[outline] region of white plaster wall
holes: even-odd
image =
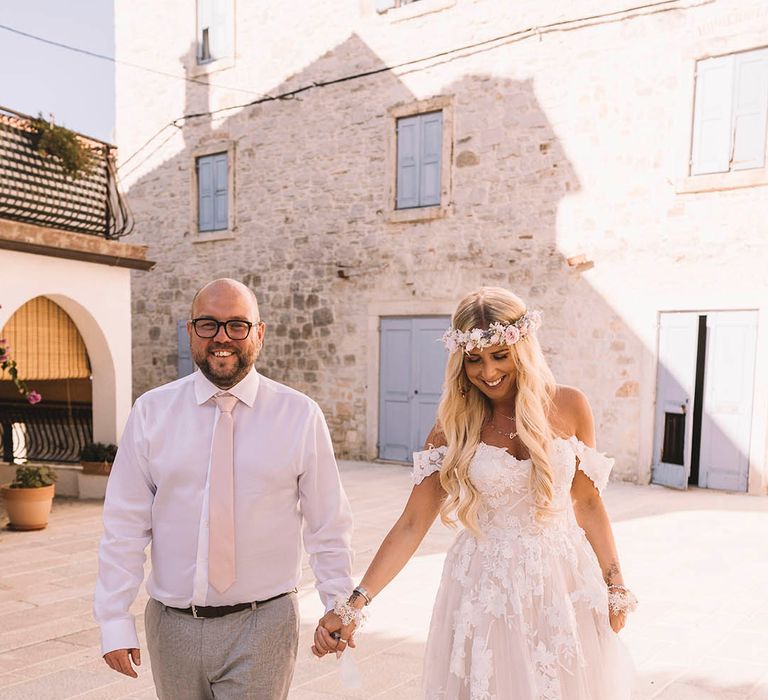
[[[34,297],[45,296],[61,306],[72,318],[84,340],[92,366],[93,376],[92,388],[93,396],[94,440],[116,443],[121,434],[132,404],[130,277],[129,270],[110,266],[12,251],[0,250],[0,269],[2,282],[0,288],[0,328],[4,325],[17,309]]]

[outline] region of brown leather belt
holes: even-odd
[[[166,605],[169,609],[188,614],[197,619],[202,618],[216,618],[249,609],[256,609],[256,607],[283,597],[292,593],[296,593],[296,589],[279,594],[264,600],[256,601],[225,606],[197,606],[193,605],[187,608],[178,608]]]

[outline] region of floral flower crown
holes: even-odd
[[[451,327],[442,335],[442,340],[450,354],[460,349],[467,353],[476,348],[481,349],[495,345],[505,344],[511,346],[523,339],[530,333],[536,330],[541,326],[542,314],[538,311],[533,311],[525,314],[516,321],[510,324],[504,324],[498,321],[490,324],[487,330],[477,328],[467,331],[462,331]]]

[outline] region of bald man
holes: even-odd
[[[299,623],[296,590],[301,573],[302,539],[326,610],[351,591],[351,514],[341,485],[326,422],[317,404],[305,395],[260,375],[253,366],[263,346],[265,329],[253,291],[234,279],[218,279],[202,287],[193,298],[191,317],[187,324],[192,357],[199,371],[142,395],[136,402],[127,422],[107,486],[94,612],[101,629],[103,659],[113,669],[135,679],[141,662],[138,638],[131,608],[144,577],[145,548],[151,542],[151,571],[145,586],[150,597],[145,610],[145,630],[157,695],[161,700],[240,699],[276,700],[287,697],[297,653]]]

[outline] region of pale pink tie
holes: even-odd
[[[239,399],[227,393],[213,397],[221,413],[215,427],[212,443],[209,500],[209,583],[219,592],[225,592],[235,581],[235,546],[234,501],[233,419],[232,412]]]

